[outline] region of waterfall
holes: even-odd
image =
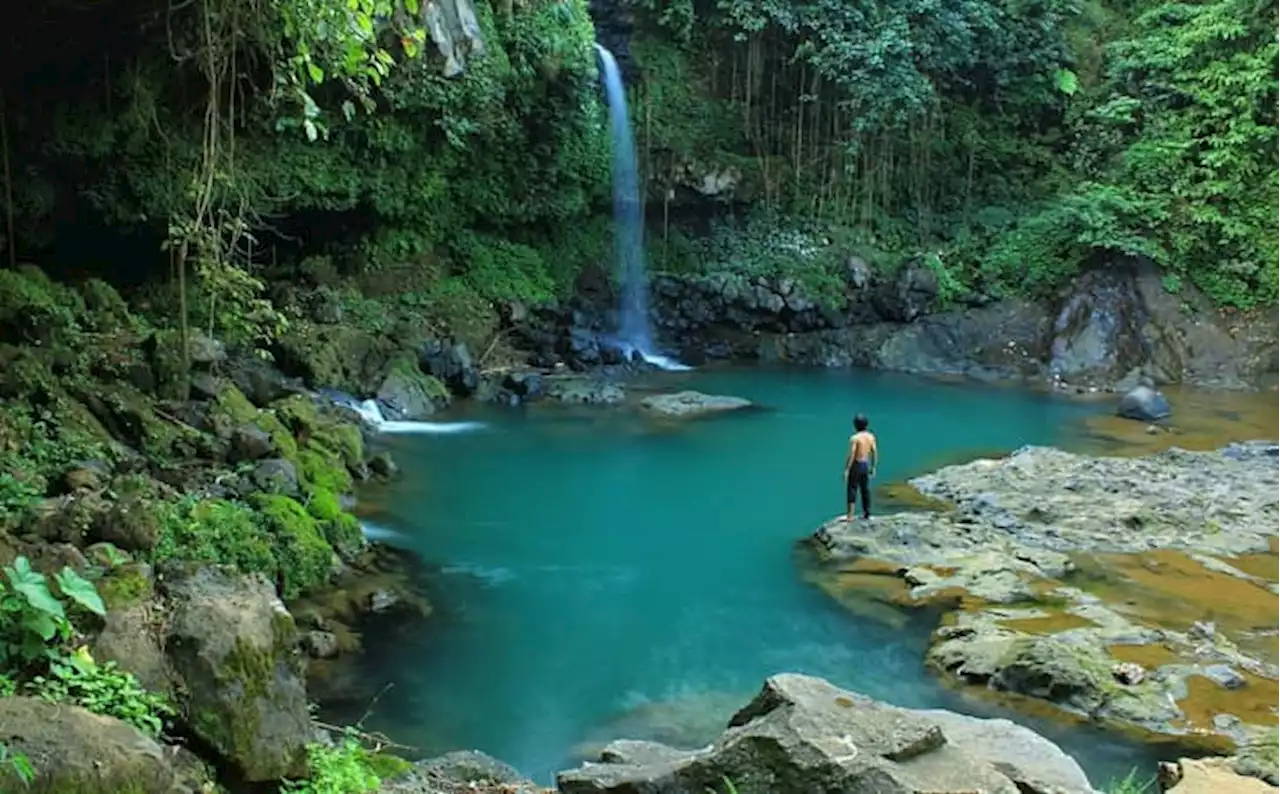
[[[649,297],[643,238],[642,209],[635,150],[624,86],[616,60],[606,48],[596,43],[608,106],[613,153],[612,162],[612,178],[615,224],[614,234],[621,289],[619,341],[627,352],[637,352],[648,362],[664,369],[685,370],[690,368],[655,352],[649,314]]]

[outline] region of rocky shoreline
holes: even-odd
[[[1028,698],[1142,737],[1173,737],[1210,748],[1275,746],[1277,574],[1277,445],[1273,442],[1251,442],[1208,453],[1171,450],[1140,458],[1094,458],[1046,448],[1025,448],[1003,458],[950,466],[909,482],[939,509],[879,516],[869,522],[829,521],[811,539],[823,562],[814,580],[838,599],[869,593],[876,599],[906,607],[942,604],[949,612],[936,632],[925,664],[948,679],[1004,697]],[[1264,777],[1275,784],[1274,762]]]
[[[284,296],[291,328],[270,347],[274,361],[192,331],[184,352],[179,331],[150,325],[100,280],[68,288],[28,267],[0,274],[0,564],[19,609],[51,609],[40,593],[66,600],[82,580],[101,598],[101,610],[69,609],[51,634],[38,632],[52,662],[26,662],[0,678],[0,750],[28,764],[36,792],[206,792],[217,783],[250,787],[316,773],[316,758],[343,753],[399,793],[535,790],[500,763],[464,752],[409,767],[379,738],[359,738],[313,721],[310,701],[369,701],[370,693],[346,669],[366,620],[423,620],[432,613],[413,561],[364,539],[352,510],[357,485],[397,474],[359,400],[373,400],[386,419],[425,420],[462,398],[515,405],[544,399],[570,405],[616,405],[630,400],[619,381],[645,367],[600,342],[607,312],[592,314],[587,288],[563,307],[508,308],[499,331],[514,344],[497,345],[505,364],[485,366],[468,347],[403,306],[384,304],[385,316],[371,326],[350,321],[335,293],[320,290]],[[649,745],[605,748],[604,764],[565,774],[562,791],[683,791],[721,784],[708,774],[733,775],[739,791],[775,791],[788,780],[910,780],[924,767],[966,755],[943,717],[893,715],[892,723],[915,720],[920,738],[898,748],[895,736],[863,735],[861,760],[810,758],[792,716],[828,684],[784,676],[772,681],[712,750],[693,754]],[[865,364],[912,370],[883,358],[853,361],[847,351],[865,349],[860,333],[884,334],[899,346],[933,322],[937,293],[919,269],[883,276],[851,266],[851,287],[860,290],[843,321],[780,284],[744,291],[721,280],[658,283],[660,328],[690,341],[692,359],[719,351],[732,359],[769,360],[768,346],[800,344],[790,329],[846,351],[840,356],[786,353],[781,359],[826,365]],[[752,408],[745,400],[684,392],[636,400],[641,415],[670,423]],[[694,289],[735,292],[744,306],[713,304],[714,320],[691,322],[707,310],[684,299]],[[1027,792],[1000,762],[970,758],[974,779]],[[1274,676],[1274,665],[1241,653],[1220,659],[1241,675]],[[762,741],[792,743],[784,764],[742,753]],[[974,375],[990,362],[952,340],[944,358],[981,362]],[[8,623],[7,648],[32,641],[27,623]],[[1256,373],[1246,359],[1221,381],[1232,386]],[[883,716],[887,709],[850,693],[832,695]],[[84,695],[88,680],[114,688],[106,702]],[[0,784],[27,777],[13,762],[0,763]],[[1106,376],[1132,372],[1132,359],[1111,357]],[[751,344],[725,348],[725,335]]]

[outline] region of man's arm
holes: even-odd
[[[874,477],[879,464],[878,444],[874,436],[871,438],[870,461],[870,469],[869,476]]]
[[[843,474],[846,480],[847,480],[853,464],[855,448],[855,440],[851,437],[848,444],[848,450],[846,456],[846,460],[844,465]]]

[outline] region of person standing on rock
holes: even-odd
[[[870,497],[870,481],[875,475],[875,470],[878,463],[878,449],[875,435],[869,431],[869,422],[866,416],[859,414],[853,420],[855,433],[850,437],[844,470],[847,498],[846,521],[852,523],[854,519],[854,508],[857,500],[860,496],[864,519],[870,519],[871,502]]]

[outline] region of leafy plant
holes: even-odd
[[[117,718],[132,725],[150,736],[156,737],[161,734],[166,719],[175,715],[175,711],[162,695],[145,690],[131,673],[120,670],[113,661],[99,666],[83,647],[77,652],[51,664],[49,676],[35,676],[26,685],[36,695],[51,702],[74,704],[96,713]]]
[[[35,781],[35,771],[26,755],[11,750],[4,742],[0,742],[0,769],[7,767],[11,769],[20,782],[26,787]]]
[[[105,606],[93,585],[67,566],[54,577],[62,599],[55,596],[50,590],[44,574],[34,571],[25,557],[17,557],[12,565],[4,567],[5,581],[0,582],[0,666],[23,665],[42,659],[56,658],[55,647],[58,642],[69,640],[74,632],[64,600],[74,606],[100,616],[105,615]]]
[[[360,743],[352,731],[348,731],[336,746],[328,746],[317,743],[308,746],[308,762],[311,776],[305,781],[285,781],[281,787],[281,792],[295,792],[299,794],[363,794],[377,790],[382,782],[371,766],[369,753]]]
[[[1129,771],[1124,778],[1111,780],[1105,788],[1106,794],[1146,794],[1156,788],[1156,781],[1152,776],[1141,777],[1136,769]]]

